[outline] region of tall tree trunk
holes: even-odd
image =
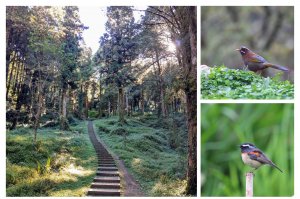
[[[84,99],[83,87],[82,82],[81,84],[78,96],[78,113],[80,118],[83,118],[83,105],[84,101],[83,103]]]
[[[126,100],[125,98],[126,102],[126,108],[127,116],[130,116],[129,107],[129,101],[128,96],[128,92],[127,90],[125,96]]]
[[[109,100],[108,102],[108,117],[110,117],[111,109],[111,104]]]
[[[64,88],[62,90],[61,104],[61,108],[60,123],[60,129],[63,130],[68,130],[70,129],[69,126],[67,119],[67,99],[68,101],[67,96],[67,90],[68,89]]]
[[[85,92],[85,118],[88,118],[89,117],[88,113],[89,109],[89,104],[87,92]]]
[[[185,42],[190,49],[186,48],[186,52],[191,54],[186,54],[185,63],[185,69],[187,77],[185,93],[186,93],[187,107],[188,131],[188,163],[187,182],[187,186],[186,190],[187,194],[196,195],[197,193],[197,84],[196,86],[197,73],[196,69],[197,63],[197,41],[196,37],[197,27],[197,7],[191,7],[193,6],[187,8],[187,16],[189,16],[189,20],[188,29],[187,33],[189,34],[189,41]]]
[[[102,89],[102,85],[100,80],[99,82],[99,95],[98,102],[99,100],[98,105],[99,105],[98,110],[98,117],[101,118],[102,116],[101,101]]]
[[[9,74],[7,72],[7,79],[6,83],[7,81],[6,85],[7,83],[6,88],[6,102],[8,99],[8,97],[11,84],[12,80],[13,72],[15,69],[15,65],[16,61],[15,60],[16,55],[15,53],[12,59],[9,64],[12,63],[11,65],[12,66],[8,68]]]
[[[141,111],[143,116],[144,114],[144,108],[145,105],[144,101],[145,103],[144,98],[144,90],[142,87],[141,96]]]
[[[41,114],[42,112],[43,103],[42,86],[40,82],[38,84],[37,93],[37,97],[38,99],[36,105],[35,103],[36,109],[36,111],[34,117],[34,142],[36,145],[37,137],[37,131],[39,126]]]
[[[12,90],[11,88],[13,96],[16,94],[16,90],[18,86],[19,82],[19,77],[21,65],[21,62],[19,56],[18,59],[16,67],[16,71],[14,75],[14,77],[12,83]]]
[[[124,91],[123,87],[119,87],[119,101],[118,103],[119,107],[118,105],[119,109],[119,121],[122,126],[125,122],[124,109]]]
[[[160,64],[158,50],[155,51],[156,58],[157,68],[158,66],[159,82],[160,96],[160,100],[161,112],[164,119],[166,116],[166,107],[164,99],[164,83],[162,75],[162,69]]]

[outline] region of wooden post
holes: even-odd
[[[247,172],[246,175],[246,197],[253,197],[253,179],[254,175],[253,172]]]

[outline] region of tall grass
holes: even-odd
[[[96,155],[93,147],[88,137],[86,123],[82,122],[71,126],[73,131],[63,131],[53,128],[43,128],[38,131],[38,139],[37,144],[33,144],[33,139],[32,129],[26,128],[22,128],[7,132],[7,143],[6,185],[6,196],[84,196],[89,188],[95,174],[96,168]]]
[[[294,193],[294,108],[293,104],[202,104],[201,111],[201,173],[202,177],[201,190],[202,196],[245,196],[245,173],[253,169],[243,164],[241,159],[238,145],[244,142],[249,142],[253,143],[265,153],[277,166],[283,170],[283,173],[269,166],[264,166],[255,171],[254,186],[254,196],[292,196]]]

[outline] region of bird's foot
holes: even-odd
[[[248,70],[248,66],[246,65],[244,65],[243,70]]]

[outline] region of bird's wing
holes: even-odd
[[[248,59],[250,62],[257,63],[265,63],[266,61],[264,58],[259,55],[256,54],[253,56],[248,57]]]
[[[248,153],[248,155],[250,158],[250,159],[258,161],[262,163],[263,164],[272,164],[272,161],[261,151],[257,149],[254,150]]]

